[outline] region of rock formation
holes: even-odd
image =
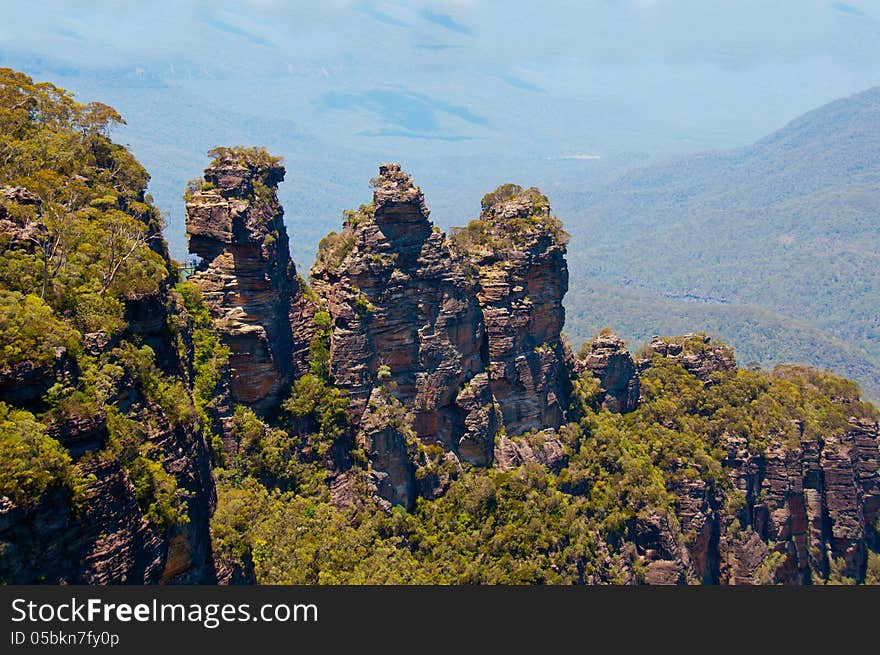
[[[198,286],[213,315],[215,326],[230,349],[230,388],[233,401],[247,404],[260,411],[276,408],[293,379],[307,370],[307,354],[311,331],[311,309],[306,300],[289,253],[289,244],[281,207],[274,192],[286,172],[277,159],[257,150],[219,149],[217,157],[205,171],[204,182],[188,197],[186,226],[190,252],[202,257],[202,263],[190,279]]]
[[[412,413],[414,431],[425,443],[435,443],[472,464],[489,465],[492,457],[492,441],[498,422],[486,372],[483,318],[476,300],[477,289],[445,235],[431,224],[422,192],[396,164],[382,165],[374,185],[373,203],[348,214],[342,233],[330,235],[321,242],[317,261],[311,271],[312,287],[323,300],[332,319],[330,374],[332,382],[350,394],[353,422],[357,425],[377,382],[380,367],[386,367],[397,399]]]
[[[842,575],[859,581],[864,576],[868,547],[876,548],[876,522],[880,516],[880,454],[877,422],[854,418],[847,429],[817,438],[800,433],[799,440],[773,436],[763,454],[749,449],[744,438],[727,434],[724,470],[731,487],[727,492],[696,479],[673,490],[678,498],[678,517],[681,533],[693,535],[687,546],[677,543],[664,517],[656,516],[639,520],[637,545],[648,566],[648,583],[671,584],[685,581],[728,584],[808,584],[828,575],[833,566]]]
[[[419,497],[435,498],[473,465],[545,475],[567,494],[589,493],[590,476],[575,467],[596,437],[593,423],[566,426],[572,375],[596,378],[603,408],[616,414],[638,411],[640,378],[663,359],[678,363],[706,387],[675,370],[690,386],[711,395],[721,375],[737,367],[732,350],[702,334],[654,338],[634,361],[620,337],[604,332],[573,357],[561,338],[568,273],[565,259],[567,236],[540,191],[506,184],[483,198],[481,216],[448,238],[431,223],[423,194],[397,163],[380,166],[371,203],[346,214],[343,230],[322,240],[308,291],[295,273],[276,189],[286,170],[263,150],[222,149],[186,198],[190,250],[203,260],[190,279],[199,287],[221,339],[231,350],[230,362],[211,399],[211,418],[230,419],[236,403],[256,409],[267,436],[290,385],[309,371],[329,329],[327,371],[302,380],[343,390],[348,410],[337,409],[338,427],[325,451],[298,442],[321,425],[317,413],[284,418],[285,455],[324,469],[333,502],[364,508],[364,486],[386,512],[395,504],[411,510]],[[158,377],[185,393],[192,386],[194,346],[185,311],[165,282],[156,293],[123,299],[125,327],[118,334],[82,334],[82,351],[121,373],[104,389],[103,404],[66,416],[46,404],[47,390],[58,381],[73,385],[79,375],[76,348],[55,348],[38,364],[29,361],[0,369],[0,401],[35,410],[49,435],[65,448],[86,482],[82,508],[73,509],[66,490],[52,488],[30,506],[0,498],[0,582],[131,583],[256,582],[254,560],[214,563],[208,525],[216,501],[210,459],[198,419],[177,416],[148,393],[143,382],[113,359],[116,345],[150,345]],[[661,481],[676,503],[649,506],[623,519],[627,543],[612,555],[612,538],[596,547],[615,568],[614,581],[807,584],[834,576],[864,580],[870,552],[880,547],[880,435],[875,414],[854,412],[856,395],[829,399],[848,409],[837,422],[788,421],[777,433],[753,433],[753,426],[710,432],[712,465],[677,456],[663,462]],[[130,465],[111,450],[114,415],[144,426],[131,458],[150,456],[186,498],[186,519],[164,528],[146,509]],[[39,198],[20,186],[0,188],[0,246],[32,250],[41,235]],[[590,416],[601,431],[603,419],[622,425],[643,415],[627,417]],[[679,437],[680,426],[671,420],[658,425],[664,436]],[[704,418],[702,404],[687,416]],[[585,581],[608,581],[593,572]],[[168,260],[162,244],[155,251]]]
[[[526,190],[508,183],[483,198],[481,217],[454,234],[453,242],[472,267],[479,283],[477,295],[487,332],[490,388],[500,408],[506,432],[511,435],[557,427],[564,422],[569,396],[566,352],[560,339],[565,315],[562,300],[568,288],[568,272],[565,256],[568,235],[562,229],[561,223],[552,215],[547,198],[534,188]]]
[[[575,362],[575,367],[579,373],[588,372],[599,380],[602,406],[615,413],[626,413],[634,410],[637,406],[639,398],[639,378],[635,363],[624,342],[618,335],[603,333],[583,346]]]
[[[708,335],[700,333],[692,333],[677,337],[661,337],[655,336],[640,355],[638,365],[640,371],[650,365],[651,358],[656,355],[676,361],[706,384],[711,384],[711,376],[714,372],[731,370],[736,368],[736,361],[732,349],[726,345],[713,343]]]
[[[412,418],[404,407],[383,387],[374,388],[361,419],[361,439],[370,464],[371,481],[377,496],[391,505],[401,505],[409,510],[414,506],[418,489],[415,475],[417,458],[415,442],[417,438],[412,428]]]
[[[45,228],[39,220],[41,202],[38,197],[25,188],[17,186],[0,187],[0,235],[2,235],[4,247],[24,247]]]
[[[501,470],[511,470],[523,465],[531,463],[540,464],[556,472],[565,464],[566,458],[563,445],[553,430],[549,429],[544,431],[530,433],[526,435],[510,437],[503,433],[496,436],[493,466]]]

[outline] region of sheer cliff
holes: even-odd
[[[470,462],[486,466],[492,460],[492,438],[498,424],[485,370],[485,329],[476,295],[476,289],[444,234],[430,223],[423,195],[397,164],[380,166],[372,203],[351,214],[341,232],[324,240],[311,276],[316,293],[325,299],[333,324],[330,353],[330,374],[335,384],[349,392],[355,416],[362,410],[376,384],[380,367],[387,367],[396,396],[413,415],[414,430],[420,438],[432,442]]]
[[[285,171],[279,160],[257,149],[219,149],[211,152],[215,157],[203,176],[186,195],[186,225],[190,251],[202,259],[191,280],[199,289],[212,314],[215,327],[230,350],[229,370],[232,401],[265,410],[278,406],[293,379],[307,370],[305,363],[310,337],[308,326],[311,318],[289,250],[289,240],[283,220],[283,211],[275,194],[278,183],[284,179]]]
[[[551,212],[548,199],[535,188],[525,190],[518,186],[507,184],[483,198],[480,218],[454,233],[453,242],[466,258],[478,281],[477,295],[487,332],[490,388],[502,414],[505,432],[515,434],[558,427],[564,422],[568,401],[567,353],[561,335],[565,315],[562,300],[568,288],[568,271],[565,257],[568,235],[563,231],[561,223]]]

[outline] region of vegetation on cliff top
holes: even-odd
[[[535,187],[524,189],[519,185],[506,183],[482,198],[481,204],[483,211],[480,218],[470,221],[464,228],[454,228],[451,235],[452,242],[463,252],[477,254],[487,248],[499,254],[508,252],[513,248],[520,248],[544,236],[549,236],[555,244],[566,245],[570,237],[564,230],[561,222],[551,211],[548,198]]]
[[[270,168],[280,166],[283,162],[283,158],[279,156],[275,156],[270,154],[265,147],[256,147],[234,146],[232,147],[216,147],[208,151],[208,156],[212,158],[211,167],[217,166],[227,161],[233,161],[254,168]]]
[[[40,422],[29,412],[16,409],[0,401],[0,496],[5,496],[17,504],[30,506],[49,489],[65,488],[74,493],[79,482],[67,450],[47,434],[46,426]]]

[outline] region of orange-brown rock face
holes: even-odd
[[[779,560],[772,581],[801,585],[812,580],[811,571],[826,573],[835,561],[844,575],[859,580],[864,574],[868,546],[874,534],[874,525],[880,515],[880,488],[878,438],[878,427],[875,422],[852,418],[849,429],[839,434],[830,433],[817,440],[802,436],[799,443],[772,442],[763,456],[743,457],[742,439],[728,438],[728,476],[747,501],[743,514],[748,520],[747,532],[753,532],[773,547],[764,551],[778,553]],[[736,548],[742,541],[742,536],[722,540],[722,580],[730,583],[755,582],[753,567],[738,561]]]
[[[453,240],[458,250],[467,258],[479,282],[478,298],[487,332],[491,390],[500,407],[506,432],[511,435],[557,427],[564,422],[569,394],[568,355],[560,338],[565,315],[562,300],[568,288],[568,270],[565,258],[567,237],[559,222],[551,213],[547,198],[534,188],[525,190],[515,185],[505,185],[484,198],[480,218],[455,234]]]
[[[430,223],[422,192],[396,164],[381,165],[380,176],[375,180],[373,203],[348,216],[341,234],[332,234],[322,241],[317,261],[311,272],[313,288],[325,301],[333,322],[329,373],[334,383],[350,393],[353,420],[357,423],[377,382],[380,367],[386,367],[395,397],[412,413],[414,433],[426,443],[435,443],[464,460],[486,466],[492,459],[492,440],[498,424],[486,372],[486,342],[481,312],[476,300],[476,288],[444,234]]]
[[[635,363],[624,342],[620,337],[614,334],[603,333],[583,347],[575,361],[575,367],[579,373],[588,372],[598,379],[602,396],[602,406],[610,411],[617,413],[627,413],[636,409],[639,398],[639,379]]]
[[[844,427],[830,428],[823,434],[808,434],[801,423],[793,436],[768,435],[766,449],[750,449],[745,436],[725,433],[720,444],[727,453],[722,466],[729,484],[712,485],[698,478],[674,485],[670,490],[677,496],[679,533],[691,535],[685,544],[679,543],[663,517],[638,518],[637,548],[647,563],[647,582],[666,584],[688,581],[728,584],[809,584],[823,581],[835,568],[838,574],[861,582],[865,576],[869,548],[875,548],[880,508],[880,434],[876,420],[852,417]],[[661,343],[677,345],[672,353],[660,348],[660,356],[673,357],[696,377],[706,381],[709,372],[729,365],[731,350],[701,337],[689,336],[654,340],[655,353]],[[838,402],[853,403],[857,398],[843,398]],[[642,360],[641,367],[650,367],[650,360]]]
[[[205,171],[205,183],[188,199],[186,224],[190,251],[203,259],[201,267],[190,279],[199,286],[214,318],[215,325],[230,349],[230,389],[233,401],[247,404],[259,410],[276,407],[290,381],[305,370],[311,323],[311,308],[304,298],[289,251],[288,237],[283,221],[283,211],[274,192],[286,173],[280,164],[268,157],[257,159],[252,154],[227,152],[219,156]]]

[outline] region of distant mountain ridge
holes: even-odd
[[[776,315],[775,323],[791,322],[790,329],[774,332],[796,338],[802,331],[796,322],[806,321],[828,339],[821,343],[806,342],[792,349],[774,341],[784,337],[767,335],[767,323],[747,311],[743,326],[730,325],[720,334],[734,343],[744,358],[755,358],[759,352],[789,353],[799,361],[820,366],[835,366],[856,378],[874,398],[880,391],[880,132],[880,87],[814,109],[750,146],[727,152],[696,154],[626,172],[599,189],[563,195],[556,200],[577,243],[571,265],[575,290],[596,283],[619,285],[656,299],[720,298],[732,304],[761,308]],[[581,307],[573,297],[568,304],[592,329],[597,324],[634,325],[640,311],[637,306]],[[625,336],[638,341],[646,340],[652,331],[667,332],[662,321],[629,330]],[[577,321],[572,330],[576,337],[587,338],[591,330]],[[690,303],[678,313],[694,314]]]

